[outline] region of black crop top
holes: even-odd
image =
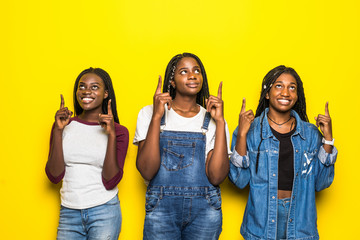
[[[287,133],[283,134],[276,131],[272,128],[271,129],[271,130],[275,137],[279,140],[280,144],[279,147],[278,174],[278,190],[289,190],[291,191],[293,186],[294,172],[294,153],[293,146],[291,140],[291,135],[295,132],[296,128],[296,126],[295,125],[294,129]]]

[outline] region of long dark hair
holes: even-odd
[[[200,67],[201,73],[203,78],[203,82],[202,87],[200,91],[197,95],[196,100],[197,104],[201,105],[201,106],[205,107],[205,101],[209,96],[209,90],[206,72],[204,67],[200,59],[195,55],[191,53],[185,53],[179,54],[173,57],[168,64],[166,68],[163,87],[163,93],[168,92],[169,92],[172,99],[174,99],[176,94],[176,90],[172,87],[171,82],[172,81],[174,80],[174,76],[177,65],[182,58],[186,57],[190,57],[196,60]]]
[[[92,73],[95,74],[103,80],[105,86],[105,90],[109,91],[108,92],[108,97],[103,100],[102,105],[102,113],[107,115],[108,111],[108,102],[111,98],[111,107],[113,115],[114,121],[114,122],[119,123],[119,120],[117,112],[115,95],[112,83],[112,81],[108,73],[104,70],[100,68],[94,68],[90,67],[89,69],[86,69],[81,72],[76,79],[74,86],[73,98],[74,102],[74,106],[75,116],[80,115],[83,111],[83,110],[77,100],[76,95],[76,94],[78,87],[79,82],[82,76],[88,73]]]
[[[281,74],[286,73],[291,75],[295,78],[297,86],[297,93],[298,99],[292,109],[296,111],[301,119],[306,122],[309,122],[306,112],[306,104],[304,90],[302,81],[300,77],[297,73],[293,68],[284,66],[285,65],[280,65],[269,71],[264,78],[262,82],[260,97],[258,106],[256,112],[255,117],[260,116],[263,111],[269,106],[269,101],[266,97],[266,95],[270,90],[274,82],[278,79]],[[263,122],[265,115],[265,113],[260,121],[261,129],[260,128],[261,139],[258,148],[256,163],[256,172],[258,171],[258,167],[260,151],[260,147],[263,140],[262,132],[263,126]]]

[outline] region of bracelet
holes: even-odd
[[[335,141],[334,137],[331,141],[325,140],[324,136],[322,139],[322,143],[329,145],[334,146],[334,139]]]

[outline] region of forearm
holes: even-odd
[[[117,162],[116,142],[116,137],[115,133],[113,134],[109,134],[108,139],[107,149],[105,157],[102,171],[102,175],[105,180],[109,180],[113,178],[119,172],[120,168]]]
[[[207,175],[210,182],[214,185],[219,185],[226,177],[229,171],[229,161],[228,154],[226,137],[225,130],[225,121],[217,121],[216,124],[215,139],[215,143],[213,151],[208,155],[207,166]]]
[[[136,164],[138,170],[145,180],[150,180],[154,177],[158,170],[160,166],[160,121],[162,119],[152,118],[149,127],[145,140],[139,143]]]
[[[240,156],[245,156],[247,153],[247,146],[246,144],[247,138],[246,134],[241,134],[239,131],[237,135],[235,149]]]
[[[62,130],[58,130],[54,128],[52,134],[52,138],[48,160],[46,166],[47,169],[51,175],[55,178],[62,174],[65,170],[65,166],[63,154],[62,139]]]

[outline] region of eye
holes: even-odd
[[[85,88],[85,86],[83,85],[79,85],[79,87],[77,87],[81,90],[84,90]]]
[[[275,87],[276,88],[280,89],[281,87],[282,89],[282,85],[280,84],[276,84]]]
[[[290,90],[296,90],[296,86],[290,86]]]
[[[181,70],[180,73],[182,75],[186,74],[188,72],[185,70]]]
[[[200,69],[196,69],[193,71],[197,74],[199,74],[200,73]]]
[[[93,90],[98,90],[99,88],[99,86],[95,85],[94,85],[90,88]]]

